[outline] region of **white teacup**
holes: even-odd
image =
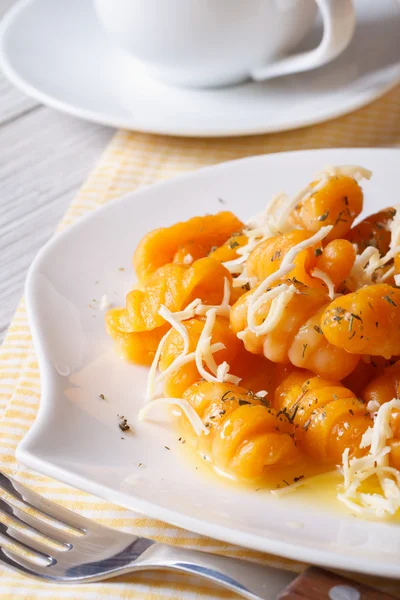
[[[355,20],[352,0],[94,0],[95,8],[100,22],[107,33],[118,46],[145,65],[149,75],[171,84],[195,87],[208,87],[234,84],[249,78],[260,80],[308,70],[318,67],[332,60],[345,49],[353,35]],[[323,36],[319,46],[310,51],[285,57],[287,53],[299,43],[313,25],[318,6],[321,12],[324,28]]]

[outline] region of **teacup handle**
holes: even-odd
[[[352,0],[316,0],[322,15],[324,29],[322,39],[320,45],[316,48],[310,51],[294,55],[280,59],[271,64],[254,68],[251,72],[251,77],[257,81],[267,80],[272,78],[313,69],[323,65],[330,61],[340,54],[347,46],[352,38],[355,26],[355,13]]]

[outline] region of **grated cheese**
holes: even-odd
[[[157,367],[169,332],[164,335],[160,342],[149,371],[146,395],[146,400],[152,400],[156,394],[156,384],[161,382],[178,369],[191,361],[195,361],[196,365],[201,364],[199,372],[206,380],[222,382],[228,381],[237,385],[241,379],[229,373],[229,364],[225,362],[218,366],[212,353],[225,349],[225,344],[219,343],[211,344],[212,330],[215,323],[216,314],[229,318],[230,310],[230,284],[229,279],[225,277],[223,298],[220,305],[212,306],[203,305],[200,299],[193,300],[185,309],[175,312],[170,311],[165,305],[160,305],[159,313],[180,335],[183,340],[183,350],[162,373],[156,376]],[[195,351],[188,354],[190,341],[188,332],[182,321],[192,318],[197,315],[206,315],[206,321]],[[208,374],[203,365],[204,362],[213,375]]]
[[[226,367],[220,370],[218,375],[218,369],[211,351],[211,342],[212,332],[216,316],[216,309],[212,308],[207,311],[206,316],[206,320],[195,351],[195,359],[197,370],[204,380],[211,382],[231,381],[232,376],[228,374],[229,366],[226,362]],[[236,385],[241,379],[233,376]],[[206,370],[203,363],[205,363],[211,373]]]
[[[375,271],[383,266],[394,258],[400,251],[400,245],[394,247],[381,257],[377,248],[370,246],[365,249],[360,255],[357,255],[346,284],[350,291],[355,291],[365,285],[382,282],[386,280],[394,274],[394,268],[390,268],[386,273],[379,277],[374,277]]]
[[[174,329],[180,334],[183,340],[184,344],[182,354],[185,355],[187,354],[189,347],[189,335],[187,330],[185,326],[181,322],[181,320],[164,305],[161,305],[158,314],[164,318],[171,326]],[[186,311],[189,313],[190,311]]]
[[[110,308],[111,307],[111,303],[110,303],[106,294],[105,294],[101,297],[99,305],[100,310],[106,310]]]
[[[236,376],[229,374],[230,365],[225,361],[219,365],[218,364],[216,376],[217,374],[217,379],[223,382],[225,381],[235,384],[233,385],[237,385],[241,382],[241,378]]]
[[[248,328],[257,335],[264,335],[271,332],[278,324],[282,318],[285,310],[293,296],[299,292],[294,285],[282,284],[264,293],[253,305],[251,313],[248,318]],[[259,325],[256,324],[256,312],[260,306],[272,299],[268,314],[264,321]]]
[[[247,227],[243,232],[248,238],[248,243],[237,250],[238,258],[226,262],[222,264],[234,275],[241,275],[240,281],[233,281],[233,287],[239,287],[249,284],[251,288],[255,286],[257,281],[256,278],[249,277],[246,268],[245,264],[252,250],[259,244],[272,237],[292,230],[295,228],[288,223],[288,216],[298,201],[298,195],[289,202],[289,198],[284,193],[279,193],[273,197],[263,212],[247,221]],[[279,212],[279,205],[283,206]]]
[[[201,303],[200,299],[196,299],[187,306],[185,310],[174,313],[169,310],[165,305],[160,305],[159,314],[177,330],[183,338],[184,344],[183,351],[179,357],[177,357],[169,367],[169,373],[178,368],[178,360],[181,359],[187,354],[189,346],[189,338],[187,330],[181,323],[180,321],[195,317],[195,308]],[[157,381],[156,376],[156,372],[163,348],[164,348],[169,331],[161,339],[156,352],[149,371],[146,394],[146,399],[151,400],[155,394],[155,389]]]
[[[359,181],[363,179],[370,179],[372,175],[371,171],[360,166],[349,165],[341,166],[328,166],[314,177],[314,181],[307,185],[291,199],[282,192],[274,196],[268,204],[263,212],[248,220],[247,227],[243,232],[248,238],[248,243],[237,250],[238,258],[222,263],[234,275],[241,275],[240,283],[233,282],[233,287],[238,287],[249,284],[251,288],[256,284],[249,280],[245,264],[252,250],[260,243],[274,236],[289,232],[297,228],[289,219],[291,213],[297,204],[305,201],[314,193],[323,188],[331,176],[344,175],[350,176]]]
[[[255,277],[250,277],[246,274],[246,270],[244,270],[242,275],[240,275],[234,278],[232,282],[232,287],[235,288],[249,286],[250,289],[254,288],[257,284],[257,278]]]
[[[373,426],[368,429],[363,436],[360,444],[361,448],[370,448],[369,453],[363,457],[349,459],[349,448],[343,452],[343,474],[344,478],[343,491],[337,494],[338,499],[359,514],[369,516],[386,517],[395,513],[400,507],[400,471],[389,466],[389,456],[392,448],[387,442],[394,436],[390,425],[390,421],[393,410],[400,410],[400,399],[394,399],[379,407],[375,415]],[[360,491],[360,485],[374,475],[378,480],[381,493],[364,493]]]
[[[395,272],[395,267],[393,266],[387,270],[379,279],[380,282],[384,282],[393,276],[394,276]]]
[[[191,254],[189,253],[185,255],[183,259],[183,263],[186,265],[189,265],[193,263],[193,258]]]
[[[147,404],[141,408],[138,414],[139,421],[142,421],[146,419],[149,412],[161,406],[178,406],[184,413],[190,422],[195,432],[198,436],[202,434],[208,435],[209,431],[205,426],[201,418],[187,400],[176,398],[159,398]]]
[[[258,238],[262,238],[266,239],[286,232],[292,230],[287,221],[287,217],[298,201],[298,194],[293,200],[289,200],[288,196],[282,192],[274,196],[268,204],[263,212],[249,219],[247,223],[248,229],[246,233],[250,239]],[[243,253],[244,247],[241,247],[242,252],[237,253]],[[278,209],[282,206],[281,210]]]
[[[155,394],[156,374],[157,369],[161,354],[166,342],[169,332],[169,330],[161,339],[156,351],[154,358],[150,367],[148,376],[146,394],[145,396],[146,400],[152,400]]]
[[[168,368],[161,372],[156,378],[156,384],[161,382],[174,372],[183,366],[195,360],[195,352],[192,352],[185,355],[180,355],[170,364]],[[219,342],[218,343],[212,344],[210,348],[211,353],[217,352],[227,348],[223,343]]]
[[[367,410],[372,413],[375,413],[379,410],[380,406],[379,402],[375,400],[370,400],[367,405]]]
[[[392,248],[396,246],[400,245],[400,204],[394,206],[396,213],[390,225],[391,237],[390,247]]]
[[[390,226],[391,236],[390,248],[395,249],[400,247],[400,204],[394,206],[396,213],[392,221]],[[395,274],[395,267],[393,270],[395,285],[400,286],[400,274]]]
[[[361,287],[365,285],[371,285],[371,278],[367,277],[366,273],[364,269],[371,259],[372,257],[376,257],[376,255],[379,260],[379,253],[377,249],[373,247],[368,247],[359,255],[357,255],[349,275],[346,281],[346,285],[350,291],[355,291]]]
[[[335,296],[334,284],[333,283],[331,278],[323,271],[317,268],[315,268],[311,273],[312,276],[319,279],[323,281],[327,287],[329,297],[333,300]]]
[[[230,273],[235,274],[239,274],[243,272],[244,268],[244,264],[247,259],[247,255],[242,255],[244,256],[239,256],[238,258],[228,261],[226,261],[222,263],[223,265]]]
[[[379,252],[376,248],[376,254],[372,255],[368,265],[365,270],[368,277],[372,277],[373,274],[376,269],[384,266],[386,263],[395,258],[395,257],[400,251],[400,246],[395,246],[394,248],[388,251],[386,255],[381,258],[379,256]]]
[[[265,332],[271,331],[271,323],[276,325],[279,321],[275,315],[281,315],[289,300],[294,295],[293,289],[297,291],[294,285],[289,286],[282,284],[273,290],[269,290],[270,286],[280,279],[286,276],[289,272],[295,268],[294,262],[299,253],[324,239],[328,235],[333,226],[325,226],[308,239],[301,242],[292,247],[284,257],[278,270],[264,279],[254,292],[249,300],[247,315],[248,328],[258,335],[262,335],[265,328]],[[255,321],[255,314],[257,310],[264,302],[286,292],[286,300],[281,300],[279,307],[275,304],[274,318],[268,322],[268,315],[266,319],[267,323],[263,329],[265,322],[258,326]],[[290,292],[290,298],[287,298]]]
[[[190,303],[186,308],[180,311],[174,312],[170,311],[167,309],[171,319],[181,321],[189,319],[194,317],[196,313],[196,309],[201,305],[201,301],[198,297]],[[164,305],[160,305],[159,314],[165,318],[160,311],[164,311],[163,310]]]
[[[339,166],[327,165],[321,173],[321,175],[326,175],[330,177],[337,176],[339,175],[352,177],[358,182],[364,179],[370,180],[372,176],[372,171],[363,167],[355,165],[345,165]]]

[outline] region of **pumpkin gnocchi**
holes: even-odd
[[[125,360],[150,367],[147,401],[139,415],[142,419],[162,405],[171,406],[184,439],[218,472],[239,481],[258,481],[268,486],[269,476],[305,465],[321,470],[342,469],[344,478],[337,498],[357,513],[385,517],[400,509],[400,400],[400,223],[394,206],[355,222],[363,210],[363,182],[371,177],[369,170],[355,166],[330,166],[320,173],[292,200],[283,195],[275,196],[263,214],[245,224],[230,211],[194,218],[146,233],[132,257],[138,285],[127,294],[125,306],[111,309],[106,316],[106,328]],[[303,476],[294,478],[293,490],[308,482]],[[368,488],[370,478],[374,487]]]

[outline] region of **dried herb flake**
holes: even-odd
[[[118,425],[121,430],[122,431],[124,432],[130,430],[130,426],[127,422],[127,419],[122,416],[121,415]]]
[[[294,477],[294,483],[298,483],[297,482],[302,480],[302,478],[303,480],[305,476],[304,475],[300,475],[296,477]]]
[[[397,307],[397,304],[391,299],[389,295],[385,296],[383,296],[383,299],[387,301],[390,304],[396,307]]]

